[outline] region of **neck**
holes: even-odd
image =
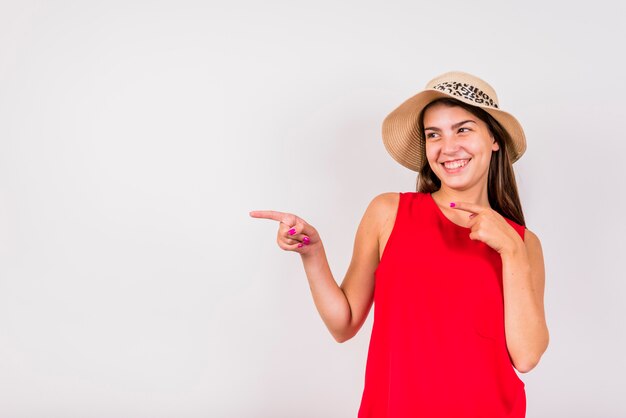
[[[432,195],[437,195],[440,199],[440,201],[448,203],[451,202],[466,202],[473,203],[484,206],[490,206],[488,196],[487,187],[486,183],[483,187],[477,187],[464,190],[453,189],[442,184],[441,188]]]

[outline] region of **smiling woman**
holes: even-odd
[[[416,192],[383,193],[375,197],[367,207],[357,231],[352,259],[342,285],[338,286],[330,270],[319,232],[297,215],[273,211],[252,211],[251,216],[279,221],[277,243],[282,249],[300,253],[317,311],[337,342],[347,341],[359,331],[374,305],[374,319],[358,418],[439,417],[494,417],[523,418],[526,410],[525,386],[514,370],[524,373],[536,367],[549,342],[543,304],[544,268],[540,242],[536,235],[526,228],[512,166],[526,148],[524,132],[516,118],[500,109],[495,90],[480,78],[461,72],[449,72],[430,81],[424,90],[403,103],[383,121],[383,143],[394,159],[404,166],[419,173]]]
[[[488,200],[493,209],[521,225],[525,225],[509,150],[514,147],[514,143],[508,131],[502,127],[498,121],[483,109],[449,97],[442,97],[434,100],[424,107],[417,118],[417,129],[423,133],[426,158],[421,160],[420,164],[417,191],[427,193],[435,193],[442,188],[441,177],[463,172],[466,164],[473,160],[473,170],[487,175]],[[473,156],[469,154],[468,147],[478,147],[481,143],[492,151],[479,153]],[[472,186],[458,184],[464,177],[459,180],[449,177],[449,181],[457,181],[456,188],[466,189]],[[462,163],[450,164],[454,159],[461,160]],[[442,163],[448,162],[447,166]]]
[[[493,137],[486,123],[465,118],[472,116],[470,112],[458,106],[441,103],[441,101],[450,99],[440,99],[434,104],[429,104],[422,113],[427,122],[428,127],[424,129],[426,140],[426,154],[428,162],[437,178],[448,176],[446,183],[450,185],[454,184],[457,189],[465,189],[474,185],[480,179],[470,173],[460,176],[469,170],[478,173],[487,173],[492,152],[498,151],[499,145]],[[437,126],[445,126],[445,128],[438,128]]]

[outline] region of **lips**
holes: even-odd
[[[441,163],[445,168],[446,170],[450,171],[450,170],[454,171],[460,169],[464,167],[468,164],[471,159],[458,159],[456,160],[452,160]]]

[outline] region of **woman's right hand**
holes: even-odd
[[[313,226],[294,214],[275,211],[250,211],[250,216],[256,218],[262,218],[274,220],[279,222],[279,227],[277,235],[277,243],[279,247],[286,251],[294,251],[303,255],[314,251],[321,246],[321,240],[317,231]]]

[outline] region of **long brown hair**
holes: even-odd
[[[425,139],[423,119],[426,110],[437,102],[449,106],[458,106],[468,111],[486,123],[495,140],[499,145],[499,150],[492,153],[488,173],[488,199],[491,207],[503,216],[512,220],[520,225],[525,226],[525,221],[520,201],[513,168],[509,154],[509,148],[512,141],[508,132],[488,113],[482,109],[451,98],[439,98],[428,104],[421,112],[418,119],[418,130],[421,142]],[[440,189],[441,181],[432,170],[426,157],[422,157],[422,166],[419,171],[416,188],[417,192],[432,193]],[[423,149],[425,150],[425,143]]]

